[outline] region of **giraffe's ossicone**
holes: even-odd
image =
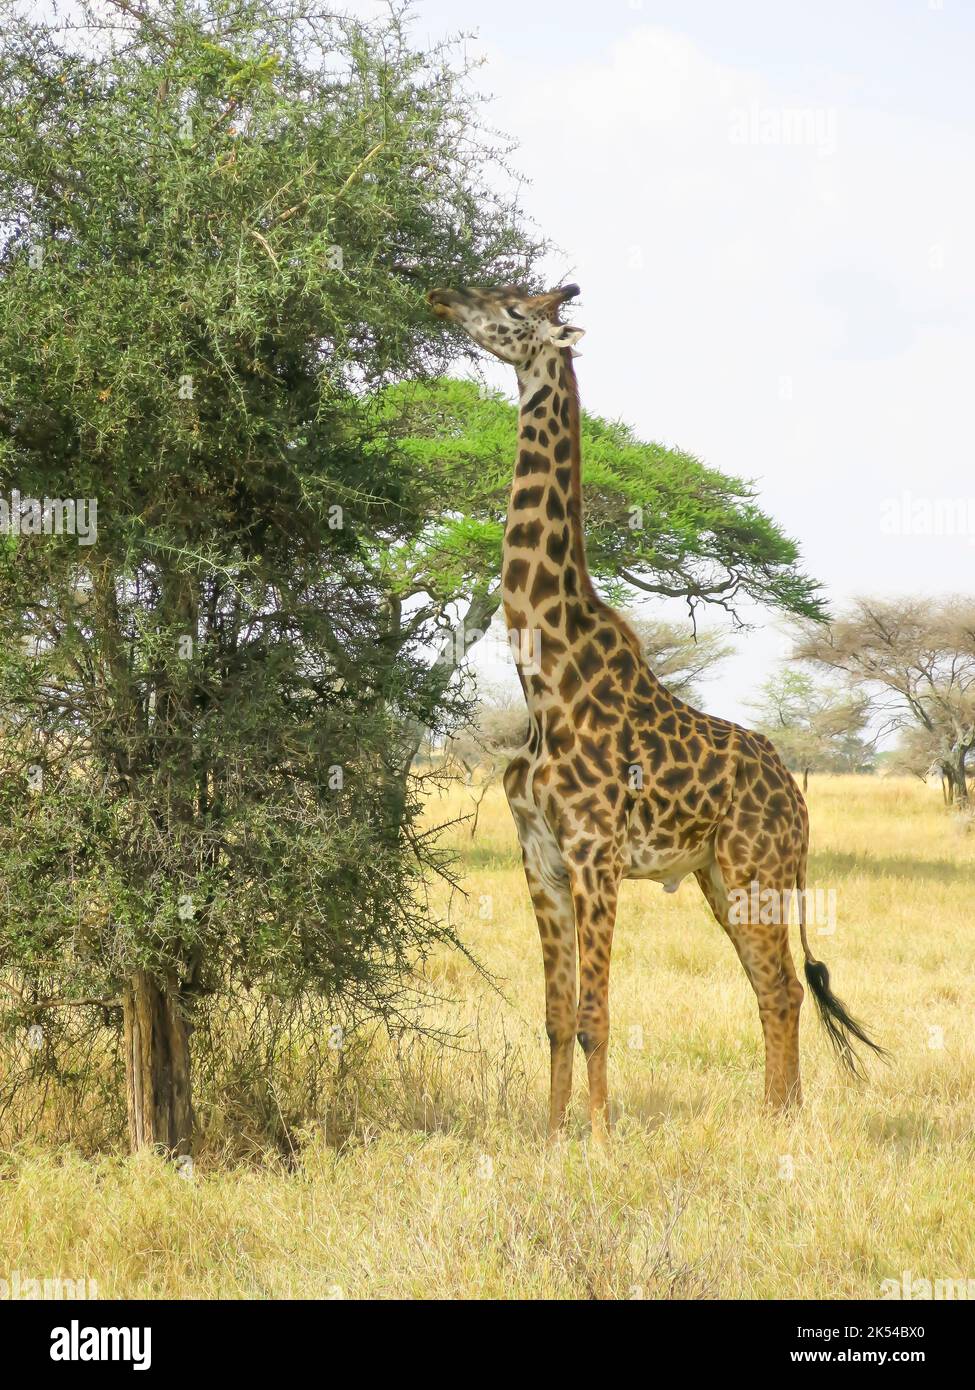
[[[686,875],[694,874],[718,922],[729,935],[757,997],[766,1050],[765,1097],[775,1107],[800,1102],[798,1027],[802,993],[789,946],[789,907],[797,895],[806,977],[834,1045],[852,1070],[857,1068],[851,1037],[879,1050],[832,992],[826,967],[811,956],[802,915],[809,819],[802,794],[767,738],[703,713],[670,694],[654,676],[629,625],[596,595],[587,571],[582,520],[579,403],[572,358],[582,330],[559,321],[559,307],[579,293],[574,285],[534,296],[516,288],[433,290],[427,297],[434,310],[517,371],[520,401],[519,438],[503,548],[502,596],[530,718],[530,737],[506,770],[504,785],[515,820],[541,938],[546,990],[546,1025],[551,1044],[550,1137],[563,1127],[570,1096],[574,1042],[577,1037],[587,1058],[592,1129],[598,1142],[608,1137],[607,1052],[609,1033],[609,968],[619,886],[623,878],[650,878],[673,890]]]

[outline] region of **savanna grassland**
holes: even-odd
[[[0,1276],[94,1278],[102,1297],[877,1298],[886,1278],[975,1279],[975,1035],[975,836],[944,810],[937,792],[905,779],[814,778],[809,793],[813,831],[810,885],[835,893],[836,931],[811,937],[841,996],[893,1054],[890,1067],[871,1062],[866,1084],[852,1083],[835,1065],[808,999],[803,1011],[802,1058],[806,1105],[794,1119],[761,1114],[762,1046],[755,1002],[729,942],[713,922],[692,880],[671,897],[650,883],[624,885],[614,954],[611,1083],[617,1114],[615,1156],[607,1165],[585,1143],[585,1071],[578,1057],[572,1129],[561,1150],[545,1157],[541,1142],[547,1087],[540,953],[510,817],[498,787],[487,792],[473,840],[468,822],[450,827],[458,880],[468,896],[437,887],[435,906],[451,912],[493,983],[456,952],[428,962],[429,983],[455,1002],[436,1006],[437,1020],[456,1039],[450,1046],[409,1034],[356,1049],[332,1076],[343,1095],[342,1134],[324,1122],[294,1132],[289,1160],[229,1160],[211,1139],[187,1181],[160,1159],[83,1155],[76,1146],[54,1150],[43,1134],[0,1158]],[[472,791],[457,787],[429,807],[431,821],[471,810]]]

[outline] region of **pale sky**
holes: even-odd
[[[486,112],[490,124],[519,142],[513,162],[531,181],[523,203],[540,230],[565,249],[549,266],[552,282],[569,275],[583,287],[571,319],[587,330],[577,367],[584,408],[631,422],[643,437],[682,447],[716,468],[757,480],[761,504],[800,542],[808,569],[826,584],[832,604],[855,592],[957,591],[970,587],[975,557],[975,476],[970,435],[975,334],[975,4],[954,0],[679,0],[491,0],[421,0],[414,20],[418,41],[476,28],[468,50],[488,58],[477,85],[497,97]],[[742,702],[788,645],[761,611],[741,653],[706,690],[709,710],[748,721]],[[924,534],[951,525],[967,511],[965,534]],[[511,391],[510,370],[491,366],[488,377]]]
[[[564,249],[547,266],[552,283],[570,277],[583,287],[571,318],[587,331],[577,369],[584,408],[631,423],[642,437],[682,448],[721,470],[756,480],[760,503],[801,545],[806,568],[824,583],[835,609],[851,594],[970,590],[975,563],[975,472],[971,440],[975,322],[975,0],[437,0],[417,0],[413,23],[418,43],[468,31],[467,52],[486,58],[476,86],[494,96],[484,120],[518,143],[512,162],[530,181],[522,200],[538,231]],[[705,692],[707,709],[749,722],[744,702],[790,645],[767,611],[753,610],[754,629]],[[495,681],[509,659],[501,641],[478,647],[477,663]],[[512,371],[488,361],[485,376],[514,396]],[[375,0],[348,0],[344,7],[363,16],[386,8]],[[680,619],[683,607],[650,602],[645,613]]]

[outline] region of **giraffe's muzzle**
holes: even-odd
[[[426,296],[428,302],[437,316],[443,318],[451,317],[453,310],[463,302],[464,296],[460,291],[442,289],[431,289]]]

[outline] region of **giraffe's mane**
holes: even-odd
[[[568,388],[570,419],[570,437],[575,441],[579,441],[572,467],[570,500],[574,510],[579,534],[579,554],[577,558],[580,584],[588,600],[600,608],[618,628],[627,640],[642,663],[649,669],[640,641],[629,622],[599,596],[593,585],[586,558],[584,538],[581,475],[581,431],[580,408],[578,385],[570,349],[563,349],[561,353],[564,376]]]

